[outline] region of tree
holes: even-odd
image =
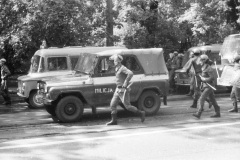
[[[106,44],[107,46],[111,46],[115,45],[113,43],[113,14],[112,7],[113,9],[113,4],[112,0],[107,0],[106,13],[106,25],[107,23],[106,30]]]

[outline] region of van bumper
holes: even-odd
[[[45,99],[43,99],[44,106],[45,105],[52,105],[53,100]]]

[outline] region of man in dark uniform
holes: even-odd
[[[170,66],[169,71],[169,81],[170,89],[170,93],[175,92],[176,89],[174,77],[175,77],[175,71],[180,68],[179,64],[178,53],[177,51],[174,51],[173,56],[170,60],[169,65]]]
[[[199,108],[197,113],[193,114],[194,117],[200,118],[204,107],[204,102],[208,96],[213,105],[215,110],[215,114],[211,116],[211,118],[215,118],[220,117],[220,108],[217,103],[215,99],[215,98],[214,94],[213,89],[215,86],[214,82],[215,80],[214,74],[213,72],[213,68],[209,65],[208,60],[208,56],[206,55],[201,55],[200,57],[200,61],[202,73],[200,74],[199,75],[199,76],[201,80],[201,89],[202,93],[199,99]]]
[[[193,108],[197,108],[197,102],[199,98],[201,93],[200,88],[201,81],[199,76],[196,76],[201,73],[200,56],[200,52],[199,50],[195,50],[194,52],[193,50],[193,55],[184,66],[183,69],[187,71],[186,72],[191,74],[190,86],[191,85],[194,92],[193,97],[193,104],[189,107]]]
[[[232,88],[230,96],[231,99],[233,104],[233,108],[228,111],[230,112],[238,112],[238,108],[237,103],[239,101],[240,97],[240,88],[238,87],[240,84],[239,85],[239,80],[235,80],[237,81],[233,81],[232,84]],[[240,71],[240,55],[237,55],[234,59],[234,67],[235,71],[239,71],[238,72]]]
[[[119,103],[120,99],[121,101],[127,110],[128,110],[135,113],[140,116],[141,120],[141,122],[144,122],[145,118],[145,111],[142,111],[138,109],[130,104],[130,88],[129,83],[131,79],[133,76],[133,72],[128,69],[123,65],[121,63],[123,59],[124,58],[120,55],[114,55],[110,57],[111,58],[109,59],[114,61],[116,80],[116,84],[117,86],[114,94],[110,104],[111,110],[111,117],[112,117],[111,121],[106,124],[107,125],[117,125],[117,107]]]
[[[6,105],[11,104],[11,100],[9,95],[7,82],[8,78],[8,77],[11,73],[8,68],[5,64],[6,63],[6,59],[2,58],[1,60],[0,58],[1,74],[1,95],[2,95],[4,99],[4,103],[2,104]]]
[[[189,56],[190,59],[189,60],[184,66],[183,68],[190,76],[190,93],[187,95],[192,96],[193,96],[193,104],[189,107],[192,108],[197,108],[197,103],[199,98],[201,94],[200,87],[201,81],[198,75],[199,74],[201,74],[200,54],[200,51],[198,50],[194,50],[196,51],[191,51],[190,55]],[[211,108],[212,104],[210,100],[207,98],[206,100],[209,104],[209,108]]]
[[[186,95],[189,96],[193,96],[194,94],[194,81],[195,83],[194,78],[195,80],[193,72],[191,72],[191,69],[188,74],[190,78],[190,90],[188,94]],[[194,53],[192,50],[189,54],[189,59],[194,58]]]

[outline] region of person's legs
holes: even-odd
[[[139,117],[140,115],[141,121],[142,122],[144,122],[145,118],[145,111],[140,111],[142,110],[137,109],[137,107],[131,105],[130,100],[130,93],[128,89],[126,89],[124,94],[124,92],[120,92],[118,93],[119,97],[124,105],[126,109],[137,114]]]
[[[209,94],[209,98],[213,105],[215,110],[215,114],[211,116],[211,118],[215,118],[220,117],[220,108],[216,101],[212,88],[211,91]]]
[[[193,99],[193,104],[189,107],[192,108],[197,108],[197,103],[199,99],[200,95],[201,97],[201,92],[200,87],[198,87],[194,86],[194,90]]]
[[[199,99],[199,103],[197,104],[199,104],[199,108],[197,112],[198,113],[196,113],[192,115],[198,118],[200,118],[203,110],[204,108],[204,103],[206,99],[209,95],[210,90],[208,89],[210,88],[204,88],[204,90],[203,90],[201,95]]]
[[[117,125],[117,106],[119,102],[119,98],[117,93],[115,92],[112,99],[110,103],[111,113],[111,119],[112,117],[111,121],[106,124],[107,125]]]
[[[174,74],[175,75],[174,71],[175,73],[174,69],[171,69],[169,72],[169,85],[170,91],[168,92],[173,93],[175,90]]]
[[[4,80],[3,81],[1,84],[1,95],[3,96],[4,102],[3,104],[8,105],[6,104],[11,104],[11,99],[9,95],[8,89],[7,82],[8,81]]]
[[[206,100],[209,104],[209,108],[213,107],[212,106],[212,103],[209,98],[208,96],[206,99]]]
[[[186,95],[189,96],[193,96],[194,92],[194,76],[192,75],[190,75],[190,90],[188,94]]]
[[[237,87],[234,85],[232,88],[230,96],[231,99],[233,104],[233,108],[227,111],[232,112],[238,112],[237,101],[238,92],[237,94],[238,90]]]

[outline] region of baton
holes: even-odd
[[[214,90],[215,90],[217,89],[208,83],[209,82],[204,82],[202,83],[206,83],[208,86]],[[198,75],[202,78],[205,78],[203,77],[200,75]]]
[[[126,88],[124,91],[123,96],[123,100],[122,98],[123,102],[124,103],[126,92],[129,87],[130,89],[130,87],[133,83],[132,81]]]
[[[194,76],[195,78],[196,87],[198,87],[197,79],[196,75]]]
[[[219,79],[219,75],[216,63],[216,61],[214,61],[215,65],[215,67],[217,74],[217,75]]]

